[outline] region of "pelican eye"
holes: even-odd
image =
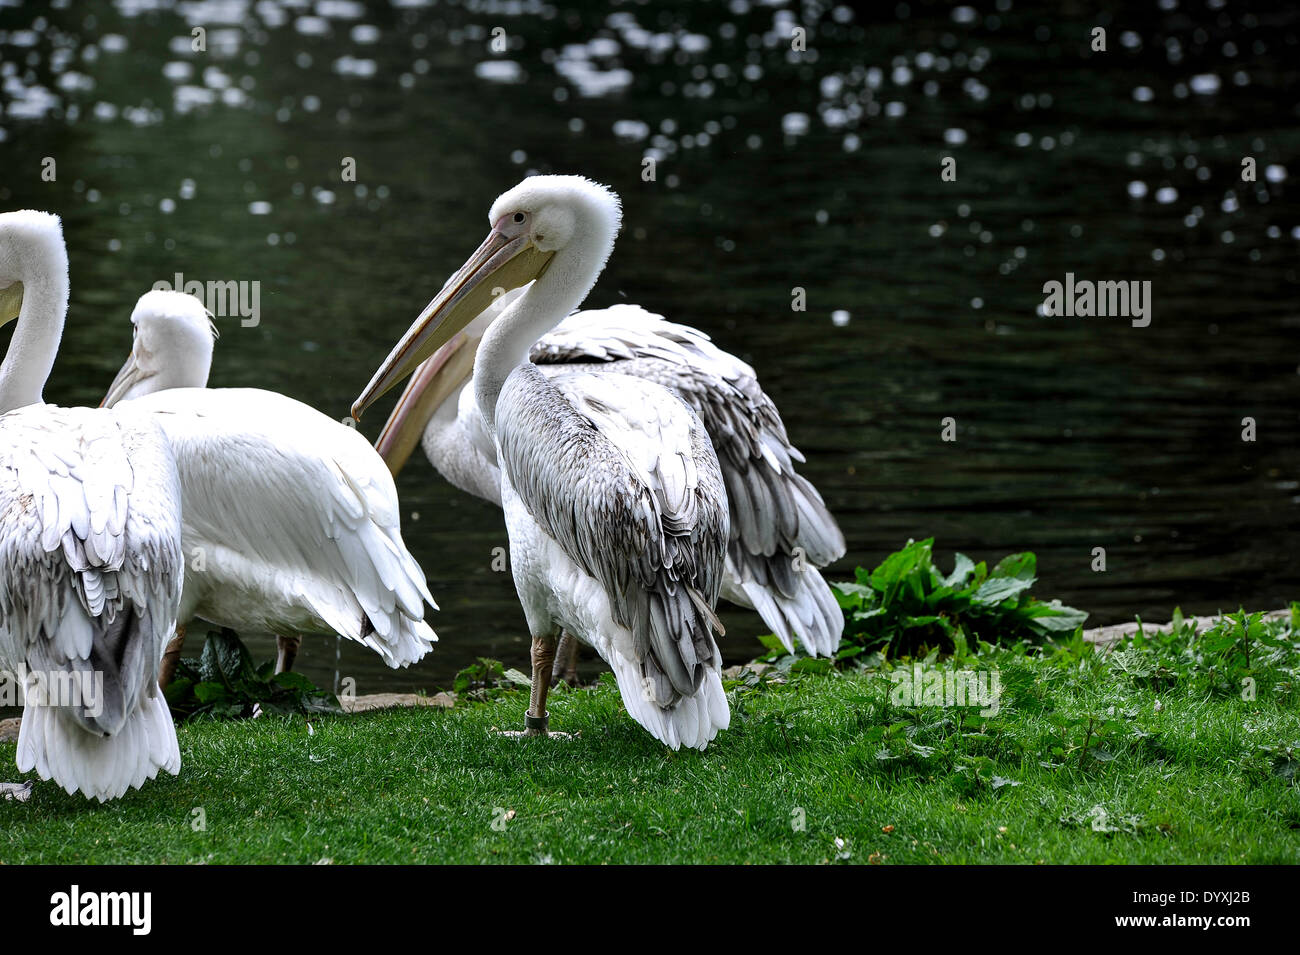
[[[512,220],[517,223],[521,223],[525,221],[525,214],[521,212],[516,212]]]

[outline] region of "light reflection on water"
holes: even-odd
[[[1,208],[39,207],[63,214],[72,260],[72,316],[47,397],[62,404],[98,402],[129,346],[130,305],[159,278],[260,281],[262,320],[254,329],[223,319],[211,385],[271,387],[340,418],[396,337],[481,236],[490,199],[530,171],[581,172],[612,185],[625,197],[626,229],[591,304],[630,300],[705,330],[757,368],[850,542],[839,572],[876,561],[910,537],[935,536],[943,563],[958,549],[985,560],[1027,548],[1040,554],[1040,591],[1091,610],[1097,623],[1125,615],[1278,606],[1297,595],[1296,247],[1300,226],[1291,180],[1300,170],[1294,91],[1282,66],[1293,54],[1296,16],[1285,11],[1133,12],[1111,27],[1108,60],[1088,52],[1088,28],[1026,4],[862,16],[835,5],[809,30],[806,54],[790,51],[794,9],[755,4],[512,4],[199,2],[124,2],[0,8]],[[453,492],[419,459],[401,477],[406,537],[431,579],[441,644],[425,664],[393,675],[361,648],[308,638],[300,667],[322,682],[352,674],[361,691],[439,686],[478,655],[525,663],[528,643],[509,577],[490,570],[492,548],[506,543],[498,510]],[[1153,281],[1154,323],[1141,331],[1120,320],[1045,320],[1035,315],[1043,282],[1078,277]],[[729,612],[726,653],[734,660],[755,652],[756,616]],[[1241,157],[1258,159],[1258,183],[1240,181]],[[942,157],[957,158],[957,182],[939,181]],[[942,418],[957,419],[958,441],[940,441]],[[1259,422],[1256,443],[1239,440],[1245,416]],[[807,312],[790,311],[792,288],[807,290]],[[1107,548],[1107,573],[1090,570],[1096,546]],[[56,182],[39,178],[45,156],[58,161]],[[643,159],[656,160],[657,181],[642,181]],[[193,28],[206,29],[206,52],[193,51]],[[356,182],[340,180],[345,160],[355,160]],[[508,49],[490,48],[499,25]]]

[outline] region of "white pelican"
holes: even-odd
[[[612,668],[628,713],[667,746],[704,748],[730,720],[719,671],[720,656],[711,630],[722,631],[713,610],[720,588],[728,531],[727,502],[717,459],[697,415],[673,393],[646,379],[576,373],[548,377],[528,360],[530,347],[580,303],[594,284],[613,246],[621,214],[615,194],[579,176],[532,177],[499,197],[490,211],[491,234],[416,320],[352,408],[354,417],[479,315],[489,305],[494,285],[508,290],[533,282],[485,331],[474,365],[475,399],[500,461],[500,492],[509,536],[512,572],[532,638],[533,681],[526,733],[546,734],[548,717],[545,706],[556,642],[562,629],[589,643]]]
[[[748,364],[715,346],[705,334],[632,305],[620,304],[605,309],[576,311],[531,348],[531,360],[548,376],[582,373],[635,375],[666,386],[689,404],[701,420],[718,455],[728,494],[730,537],[721,596],[757,611],[790,653],[797,636],[811,655],[832,656],[839,647],[844,621],[842,610],[818,570],[844,554],[844,537],[815,487],[794,470],[805,457],[791,444],[778,411]],[[485,330],[523,291],[512,289],[416,369],[375,446],[396,474],[405,463],[423,426],[422,447],[433,466],[455,487],[501,506],[499,467],[471,389],[464,386],[472,372],[474,354]],[[564,634],[557,652],[556,675],[572,669],[575,644]]]
[[[185,574],[179,618],[182,628],[169,648],[165,668],[173,672],[187,623],[197,617],[242,632],[274,632],[278,641],[277,673],[291,668],[303,632],[335,632],[374,649],[390,667],[404,667],[421,658],[438,638],[424,619],[424,601],[436,607],[421,570],[402,542],[397,494],[390,472],[368,442],[355,430],[295,400],[264,389],[205,389],[212,356],[214,332],[203,304],[193,296],[172,291],[150,291],[141,297],[131,316],[135,331],[132,351],[105,398],[106,407],[122,401],[157,421],[174,451],[181,483]]]
[[[160,769],[177,774],[181,759],[172,719],[157,682],[159,657],[176,621],[182,584],[180,494],[175,464],[163,435],[147,417],[128,412],[46,406],[41,395],[60,343],[68,300],[68,264],[58,217],[25,211],[0,216],[0,324],[19,318],[0,372],[0,643],[0,668],[24,678],[26,695],[17,751],[18,768],[100,801],[115,798],[155,777]]]

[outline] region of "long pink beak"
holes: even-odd
[[[439,348],[414,371],[374,446],[395,477],[418,445],[424,429],[440,405],[453,394],[472,371],[475,348],[466,348],[469,339],[463,331]]]

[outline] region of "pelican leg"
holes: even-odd
[[[548,723],[549,715],[546,709],[546,700],[550,685],[552,669],[556,654],[556,637],[552,634],[533,637],[531,653],[532,663],[532,684],[529,708],[526,715],[524,736],[548,736]]]
[[[275,670],[276,674],[290,671],[302,642],[302,635],[286,636],[277,635],[277,656]],[[252,715],[254,719],[260,718],[263,712],[259,703],[255,703],[253,709]]]
[[[277,636],[277,648],[278,648],[275,673],[287,672],[291,670],[302,643],[302,635]]]
[[[578,681],[577,666],[578,641],[567,631],[562,631],[556,651],[555,658],[551,673],[551,687],[555,686],[563,680],[571,685],[576,685]]]
[[[158,680],[160,689],[165,690],[174,677],[181,655],[186,635],[186,628],[183,624],[176,628],[175,636],[170,640],[165,649],[160,663]]]

